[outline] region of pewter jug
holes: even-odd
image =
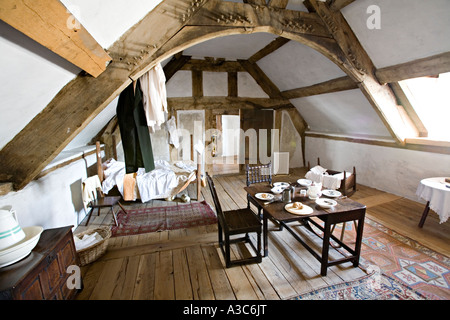
[[[284,203],[288,203],[291,202],[291,193],[292,191],[290,186],[286,188],[285,188],[282,193],[282,200]]]

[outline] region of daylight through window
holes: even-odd
[[[444,73],[434,77],[423,77],[405,80],[399,82],[402,88],[419,117],[428,131],[428,138],[434,140],[439,140],[450,141],[450,73]]]

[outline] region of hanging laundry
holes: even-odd
[[[179,147],[179,137],[176,125],[176,121],[174,116],[173,116],[166,122],[166,126],[168,133],[169,131],[169,142],[174,145],[174,146],[177,150]]]
[[[147,121],[147,124],[150,129],[151,134],[152,133],[160,129],[161,124],[166,121],[167,107],[166,80],[162,66],[158,64],[151,69],[140,78],[140,82],[143,95],[143,104]]]
[[[146,173],[154,169],[155,167],[150,135],[142,102],[142,92],[139,83],[133,89],[133,82],[120,94],[116,111],[120,130],[124,154],[126,173],[130,173],[137,172],[138,168],[145,168]]]

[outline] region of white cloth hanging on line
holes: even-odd
[[[161,124],[166,121],[167,107],[166,79],[162,66],[158,64],[151,69],[140,78],[140,83],[143,94],[143,104],[149,129],[152,134],[154,131],[161,129]]]
[[[166,126],[167,130],[169,133],[169,142],[174,145],[174,147],[178,149],[179,147],[179,137],[177,129],[175,117],[173,115],[168,121],[167,119]]]

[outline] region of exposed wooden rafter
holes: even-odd
[[[450,51],[437,55],[393,66],[376,70],[376,75],[381,83],[390,83],[412,78],[437,75],[443,73],[450,72]]]
[[[335,92],[354,89],[358,89],[358,84],[349,77],[345,76],[335,79],[334,79],[317,84],[305,87],[284,91],[281,93],[284,98],[288,99],[292,99],[306,97],[315,95]]]
[[[170,79],[175,73],[186,65],[191,59],[191,57],[189,56],[182,55],[181,51],[180,53],[175,55],[164,67],[164,71],[166,80],[166,82],[170,80]]]
[[[111,58],[90,34],[73,16],[59,0],[38,1],[30,0],[2,0],[0,3],[0,19],[65,59],[95,77],[99,76],[106,68]]]
[[[248,59],[248,61],[253,63],[258,61],[261,59],[277,50],[290,41],[290,39],[288,39],[281,37],[279,37],[273,41],[266,46],[262,49],[257,52]]]
[[[346,72],[353,81],[363,83],[362,87],[363,92],[376,95],[376,91],[381,87],[359,51],[353,56],[353,43],[343,42],[340,36],[344,37],[350,31],[348,25],[342,23],[344,31],[336,30],[316,13],[301,12],[266,6],[215,0],[195,0],[191,1],[165,0],[126,33],[107,50],[114,61],[96,78],[80,75],[64,87],[47,106],[18,134],[0,151],[0,181],[13,181],[15,189],[21,189],[42,171],[92,119],[112,101],[128,85],[163,60],[191,46],[207,40],[227,35],[261,32],[269,32],[308,45],[330,59]],[[272,96],[285,101],[280,92],[273,91]],[[358,64],[360,62],[367,72],[361,72]],[[327,12],[333,13],[332,18],[336,20],[335,14],[326,7]],[[374,98],[376,105],[381,102]],[[336,28],[342,26],[337,23]],[[369,87],[373,83],[375,88]]]
[[[404,109],[397,104],[396,98],[389,86],[381,85],[375,75],[376,69],[373,63],[343,16],[340,12],[333,12],[326,3],[315,0],[306,0],[327,26],[334,39],[344,54],[346,59],[349,63],[347,70],[347,74],[359,83],[359,87],[381,119],[390,133],[397,143],[404,145],[407,136],[418,136],[418,131],[408,117]]]
[[[289,1],[290,0],[269,0],[268,2],[268,6],[277,8],[281,9],[285,9]]]

